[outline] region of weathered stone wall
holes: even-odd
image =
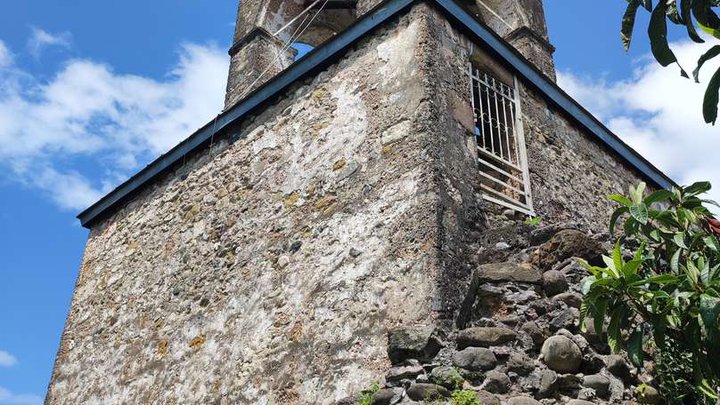
[[[440,269],[437,178],[432,164],[438,143],[426,129],[428,103],[419,59],[420,13],[417,9],[360,45],[343,59],[241,127],[242,138],[231,146],[222,140],[209,151],[135,198],[132,203],[92,229],[48,396],[48,403],[331,403],[378,380],[389,363],[386,357],[386,330],[400,325],[431,322],[434,285]]]
[[[522,118],[528,155],[534,206],[535,210],[547,223],[577,221],[585,228],[598,232],[605,232],[613,205],[604,197],[610,194],[627,191],[629,185],[638,183],[644,178],[619,156],[601,144],[595,136],[585,131],[546,102],[541,94],[518,78],[521,86]],[[434,92],[442,102],[440,107],[443,116],[453,120],[443,124],[442,135],[448,139],[466,139],[468,145],[466,154],[474,155],[472,106],[469,94],[470,82],[467,72],[470,61],[486,69],[503,81],[512,85],[512,73],[482,49],[451,27],[442,16],[434,14],[434,33],[437,43],[432,70],[438,73],[437,88]],[[463,175],[463,182],[468,183],[476,182],[479,176]]]
[[[470,210],[479,200],[474,150],[473,119],[468,93],[470,86],[466,65],[471,61],[492,71],[499,79],[512,84],[512,73],[450,26],[441,16],[433,12],[426,18],[429,38],[423,66],[428,69],[435,114],[431,124],[444,144],[436,159],[445,185],[441,207],[444,220],[439,222],[444,262],[438,288],[446,315],[452,313],[454,322],[449,324],[442,317],[432,324],[397,328],[389,332],[388,358],[393,366],[388,369],[377,391],[366,391],[374,404],[451,403],[450,395],[464,389],[485,405],[501,405],[629,403],[658,401],[657,392],[650,387],[643,398],[636,398],[635,389],[640,383],[651,383],[651,376],[640,374],[624,357],[612,354],[590,323],[586,333],[579,328],[580,281],[587,274],[576,258],[581,257],[596,263],[609,246],[606,231],[612,205],[604,198],[644,179],[634,170],[567,118],[548,106],[538,93],[521,83],[522,110],[535,210],[544,219],[541,225],[530,225],[513,213],[489,203],[483,204],[481,216]],[[451,258],[467,261],[459,266]],[[358,403],[357,395],[346,403]]]

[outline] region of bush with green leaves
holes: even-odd
[[[636,188],[631,187],[629,196],[613,195],[608,197],[620,205],[611,216],[610,233],[614,235],[616,224],[622,224],[622,231],[610,255],[604,257],[604,266],[586,266],[591,275],[583,281],[584,300],[581,309],[581,328],[585,329],[585,318],[592,318],[596,332],[602,331],[607,320],[607,341],[613,351],[626,350],[631,361],[638,367],[642,367],[646,348],[661,358],[663,354],[676,353],[687,356],[693,375],[677,377],[685,382],[690,379],[698,397],[717,399],[720,382],[720,273],[720,224],[706,206],[718,204],[701,197],[712,187],[706,181],[683,188],[656,191],[646,196],[644,182]]]

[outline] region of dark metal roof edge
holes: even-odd
[[[145,185],[163,174],[176,163],[188,155],[208,144],[213,137],[272,99],[298,80],[329,64],[357,41],[385,22],[399,14],[407,7],[421,0],[388,0],[378,5],[345,30],[333,37],[260,87],[226,112],[207,124],[166,153],[161,156],[77,216],[82,226],[89,228],[110,210],[120,205]]]
[[[523,78],[525,82],[530,84],[546,96],[555,105],[583,126],[638,170],[656,185],[668,189],[677,185],[674,181],[628,145],[563,90],[555,83],[550,80],[514,48],[493,31],[478,21],[467,11],[452,0],[432,0],[436,5],[467,32],[472,33],[472,37],[482,42],[504,61]]]
[[[549,80],[516,50],[490,29],[485,26],[452,0],[386,0],[367,13],[351,26],[312,51],[303,58],[260,87],[232,108],[201,128],[168,152],[164,154],[78,215],[81,225],[88,228],[114,208],[123,203],[145,185],[163,174],[186,156],[208,144],[213,137],[283,92],[296,81],[329,64],[357,41],[413,4],[423,1],[428,1],[434,4],[474,38],[483,43],[527,82],[547,96],[551,102],[577,121],[657,185],[664,188],[670,188],[676,184],[672,180],[626,144],[554,83]]]

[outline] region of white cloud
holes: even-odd
[[[2,69],[9,66],[13,63],[13,58],[12,54],[9,49],[1,39],[0,42],[0,69]]]
[[[88,59],[74,59],[66,61],[61,69],[47,82],[36,80],[17,66],[0,71],[0,169],[9,177],[26,185],[43,191],[61,207],[76,210],[85,208],[115,185],[124,180],[153,158],[166,151],[221,112],[229,62],[225,52],[214,46],[186,44],[181,46],[177,63],[162,80],[135,75],[115,73],[110,66]]]
[[[39,58],[44,48],[51,47],[71,48],[72,37],[70,33],[66,32],[55,34],[49,32],[37,27],[31,27],[31,35],[27,42],[28,50],[34,57]]]
[[[701,85],[681,77],[675,64],[664,69],[648,58],[643,58],[632,77],[618,81],[609,81],[602,78],[583,77],[572,72],[560,72],[557,83],[605,123],[626,142],[680,184],[689,184],[695,181],[710,180],[716,188],[711,193],[715,200],[720,200],[720,160],[716,157],[720,151],[720,126],[705,125],[702,115],[702,99],[708,80],[717,67],[717,62],[706,64],[701,75]],[[682,41],[671,45],[685,68],[691,70],[699,57],[709,46]]]
[[[5,351],[0,350],[0,367],[11,367],[17,364],[17,359],[9,353]]]
[[[39,405],[43,403],[43,400],[40,396],[31,394],[15,394],[10,391],[4,387],[0,386],[0,405]]]

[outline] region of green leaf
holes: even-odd
[[[602,330],[606,314],[609,299],[605,298],[601,298],[596,302],[595,307],[593,313],[593,323],[595,330],[598,335],[602,335]]]
[[[708,191],[712,189],[711,183],[707,181],[700,182],[696,182],[688,186],[683,188],[683,195],[686,197],[690,197],[699,195]]]
[[[687,264],[685,268],[685,271],[687,275],[695,286],[698,284],[700,275],[700,271],[693,261],[689,259],[688,258],[687,263]]]
[[[632,277],[637,275],[638,271],[638,269],[642,266],[643,262],[640,260],[632,260],[628,262],[622,267],[625,278],[629,279]]]
[[[621,342],[621,324],[625,315],[625,308],[622,304],[613,310],[608,327],[608,343],[614,354],[620,351],[622,345]]]
[[[683,249],[677,249],[671,258],[670,264],[671,268],[675,273],[679,273],[679,261],[682,250]]]
[[[643,224],[647,224],[649,218],[648,209],[645,204],[641,202],[640,204],[634,205],[630,208],[630,213],[639,223]]]
[[[640,247],[635,251],[633,256],[633,260],[640,261],[642,261],[643,254],[645,251],[646,247],[646,243],[644,242],[642,242]]]
[[[632,201],[634,204],[638,204],[642,202],[643,196],[643,194],[647,186],[645,182],[640,182],[637,187],[630,187],[630,196],[632,197]]]
[[[656,191],[652,193],[642,201],[648,206],[654,203],[667,200],[673,197],[673,193],[668,190],[662,189]]]
[[[613,194],[609,196],[608,195],[608,199],[619,203],[628,207],[632,206],[633,205],[632,201],[628,198],[620,194]]]
[[[626,236],[632,236],[636,233],[639,226],[638,222],[635,218],[631,217],[627,219],[623,225],[623,230]]]
[[[676,245],[681,248],[685,249],[689,249],[685,243],[685,233],[683,232],[679,232],[674,235],[673,239]]]
[[[712,9],[712,5],[706,0],[695,0],[692,4],[693,14],[697,20],[698,24],[702,30],[718,38],[720,38],[718,30],[720,27],[720,19]]]
[[[711,35],[716,38],[720,38],[720,29],[712,27],[713,26],[703,24],[703,23],[698,22],[698,26],[705,32]]]
[[[709,123],[714,125],[717,119],[719,98],[718,92],[720,89],[720,67],[713,75],[707,86],[703,101],[703,116],[706,123]]]
[[[709,285],[711,281],[711,271],[709,263],[702,260],[699,265],[700,271],[700,279],[704,285]]]
[[[583,295],[588,295],[594,282],[598,279],[594,276],[590,276],[585,278],[581,281],[581,291]]]
[[[707,336],[718,334],[718,316],[720,316],[720,298],[710,296],[706,294],[701,294],[698,311],[702,321],[702,328]]]
[[[587,298],[585,298],[581,303],[580,309],[579,310],[580,314],[578,324],[580,332],[584,333],[587,332],[587,328],[585,325],[585,319],[587,318],[588,314],[589,307]]]
[[[662,0],[658,3],[652,13],[648,29],[648,34],[650,39],[652,54],[660,65],[664,67],[676,62],[680,66],[675,55],[668,45],[667,36],[667,24],[665,19],[667,6],[666,1]],[[687,73],[680,67],[682,77],[688,77]]]
[[[604,255],[603,254],[602,258],[607,267],[607,270],[609,270],[610,274],[613,278],[618,278],[620,274],[621,273],[619,273],[621,269],[619,269],[615,266],[615,262],[614,259]]]
[[[620,216],[630,211],[627,207],[622,207],[617,209],[613,212],[613,213],[610,220],[610,224],[609,231],[611,235],[613,235],[615,226]]]
[[[683,0],[681,4],[680,11],[680,17],[682,21],[686,28],[688,36],[692,40],[697,43],[704,43],[704,41],[698,34],[696,30],[693,22],[692,17],[691,7],[693,2],[690,0]]]
[[[631,335],[628,341],[628,354],[629,358],[633,364],[637,367],[643,367],[643,357],[644,357],[642,348],[643,340],[643,333],[639,330],[635,330]]]
[[[618,275],[622,270],[623,272],[623,264],[622,249],[620,243],[620,241],[618,240],[612,252],[613,256],[612,256],[614,267],[617,271]]]
[[[678,280],[677,276],[669,274],[661,274],[659,275],[653,276],[646,279],[637,281],[630,284],[630,286],[637,286],[647,284],[660,284],[658,285],[671,284],[676,283]]]
[[[700,57],[695,68],[692,73],[696,83],[699,83],[699,73],[704,63],[720,54],[720,45],[716,45],[711,47],[707,52]]]
[[[716,237],[712,236],[708,236],[703,238],[703,241],[708,248],[715,252],[720,252],[720,243]]]
[[[629,51],[630,44],[632,39],[632,35],[639,3],[635,1],[630,1],[622,19],[621,32],[621,38],[625,51]]]
[[[656,346],[662,349],[665,347],[666,337],[666,325],[662,322],[658,320],[650,323],[653,325],[653,338]]]

